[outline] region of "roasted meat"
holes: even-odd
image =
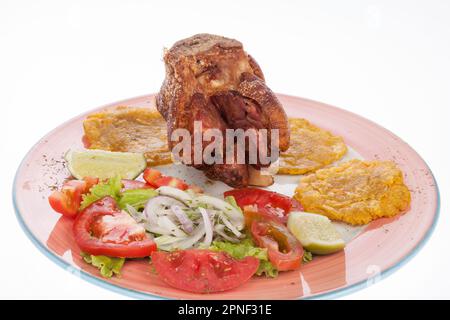
[[[286,115],[282,106],[274,94],[266,85],[262,71],[254,59],[244,51],[242,44],[238,41],[219,36],[206,34],[199,34],[192,37],[179,41],[170,49],[165,52],[164,59],[166,70],[166,77],[157,98],[157,107],[167,122],[169,147],[173,148],[177,141],[171,141],[170,137],[175,129],[182,128],[192,133],[194,129],[193,125],[194,121],[201,121],[203,130],[211,128],[218,129],[224,133],[227,128],[234,129],[267,129],[269,138],[272,130],[277,129],[279,136],[279,151],[285,151],[289,146],[289,127]],[[249,162],[241,163],[236,162],[230,163],[226,161],[222,164],[194,164],[196,168],[203,170],[209,178],[222,181],[233,187],[243,187],[256,179],[249,179],[249,172],[257,174],[259,168],[268,164],[253,163],[252,166],[257,170],[249,170]],[[265,146],[260,145],[256,147],[270,149],[270,138]],[[208,143],[203,143],[201,147],[205,147]],[[277,158],[272,155],[272,159]]]

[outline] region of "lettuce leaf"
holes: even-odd
[[[256,275],[260,276],[264,274],[268,277],[270,277],[274,278],[278,276],[278,270],[274,267],[270,261],[266,260],[260,260],[260,264],[258,269],[256,273]]]
[[[133,207],[138,211],[143,209],[150,198],[151,199],[159,194],[153,189],[134,189],[132,190],[127,190],[122,193],[118,203],[119,208],[125,209],[127,204]]]
[[[226,196],[224,200],[231,205],[236,208],[239,212],[243,213],[242,210],[237,203],[234,197],[232,196]]]
[[[313,256],[311,252],[305,250],[303,256],[304,257],[302,259],[304,263],[307,263],[313,260]]]
[[[260,263],[258,270],[256,273],[259,276],[264,274],[268,277],[275,277],[278,275],[278,271],[272,264],[268,259],[267,249],[257,247],[250,238],[248,238],[243,240],[239,243],[235,243],[218,241],[213,242],[209,249],[215,251],[222,251],[226,252],[236,259],[242,259],[248,256],[251,256],[259,259]]]
[[[122,184],[120,176],[116,176],[111,178],[106,182],[102,182],[94,186],[90,189],[90,193],[84,195],[80,206],[80,210],[82,210],[89,206],[89,205],[106,196],[110,196],[119,201],[120,196],[120,192],[122,188]]]
[[[81,252],[81,256],[82,256],[85,262],[91,264],[99,269],[102,276],[106,278],[110,278],[115,275],[120,275],[120,272],[124,264],[125,260],[124,258],[115,258],[104,256],[97,256],[86,254],[88,253]]]

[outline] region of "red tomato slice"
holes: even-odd
[[[156,245],[154,241],[148,238],[143,227],[138,224],[126,213],[118,209],[116,202],[112,197],[105,197],[95,202],[78,214],[73,226],[73,230],[76,242],[82,251],[94,255],[104,255],[112,257],[135,258],[148,257],[156,249]]]
[[[54,191],[48,198],[50,206],[57,212],[70,217],[74,217],[78,212],[79,207],[82,200],[82,195],[86,189],[86,182],[81,180],[70,180],[64,184],[60,191]]]
[[[255,273],[259,266],[259,260],[254,257],[247,257],[241,260],[236,260],[226,253],[222,252],[215,252],[208,250],[190,249],[192,250],[177,251],[169,253],[158,251],[152,253],[152,262],[156,270],[164,282],[178,289],[198,293],[206,293],[226,291],[237,287],[249,280]]]
[[[300,267],[304,251],[301,245],[285,226],[272,221],[255,221],[252,222],[251,229],[251,234],[258,246],[268,249],[268,256],[271,263],[280,271],[296,270]]]
[[[233,196],[240,207],[244,210],[244,206],[254,205],[258,208],[257,213],[267,220],[276,221],[285,224],[287,223],[287,217],[289,212],[297,210],[298,211],[303,211],[303,208],[299,202],[287,196],[275,192],[254,188],[245,188],[243,189],[236,189],[225,192],[223,196]]]
[[[145,189],[152,188],[152,186],[151,186],[145,182],[134,180],[122,179],[122,181],[123,187],[122,192],[128,190],[141,189]]]
[[[93,177],[84,177],[83,180],[86,183],[84,192],[82,193],[88,193],[93,186],[98,184],[99,182],[99,178]]]
[[[189,185],[187,184],[182,180],[174,177],[164,176],[159,178],[154,181],[154,185],[157,187],[166,186],[177,188],[181,190],[185,190],[189,188]]]
[[[89,192],[92,186],[98,184],[99,180],[98,178],[86,177],[82,180],[70,180],[64,183],[64,184],[60,191],[54,191],[49,197],[49,202],[52,208],[57,212],[70,217],[73,217],[77,215],[82,199],[82,195]]]
[[[150,168],[148,168],[144,170],[143,177],[146,182],[151,185],[155,187],[157,187],[154,183],[158,178],[162,177],[162,175],[160,171]]]
[[[70,217],[74,217],[78,212],[79,207],[81,202],[81,194],[74,188],[65,188],[61,191],[54,191],[48,198],[50,206],[57,212],[66,216]]]
[[[144,170],[143,176],[144,180],[153,187],[158,188],[162,186],[169,186],[183,190],[189,189],[189,185],[185,183],[182,179],[177,178],[168,176],[163,176],[160,171],[150,168],[148,168]]]

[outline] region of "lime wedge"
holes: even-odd
[[[99,150],[70,150],[66,155],[66,159],[70,173],[77,179],[81,179],[88,176],[103,179],[111,178],[117,175],[124,179],[133,179],[140,175],[146,167],[146,161],[143,153],[114,152]]]
[[[345,243],[341,236],[332,223],[328,218],[322,215],[303,212],[293,212],[289,214],[288,221],[288,228],[291,232],[300,242],[305,249],[315,254],[321,255],[330,254],[341,250],[345,247]]]

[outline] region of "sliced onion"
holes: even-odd
[[[192,196],[186,192],[179,189],[167,186],[161,186],[163,187],[159,187],[156,191],[161,195],[173,198],[178,200],[182,202],[187,205],[188,205],[192,204],[193,200]]]
[[[128,204],[126,204],[126,209],[132,218],[138,223],[142,222],[144,219],[144,218],[143,214],[139,212],[132,206]]]
[[[221,224],[218,224],[214,227],[214,231],[218,234],[224,239],[228,241],[233,243],[237,243],[241,241],[240,240],[236,238],[231,237],[226,234],[224,230],[225,228],[225,226]]]
[[[235,235],[240,238],[241,236],[242,238],[242,233],[231,223],[223,213],[219,213],[219,216],[222,221],[227,228]]]
[[[175,243],[180,241],[180,238],[175,237],[166,235],[161,236],[157,237],[154,240],[157,245],[158,249],[166,251],[170,251],[173,250],[174,246]]]
[[[187,249],[192,247],[204,236],[205,232],[205,227],[203,223],[200,223],[196,229],[194,231],[191,236],[181,241],[176,243],[176,248],[182,250]]]
[[[177,237],[182,238],[186,237],[186,235],[170,218],[166,216],[160,216],[162,217],[158,217],[158,226],[159,226],[164,229],[169,230],[171,233],[172,234]]]
[[[183,203],[173,198],[166,196],[156,196],[148,201],[145,207],[144,211],[144,215],[149,223],[154,226],[155,226],[159,223],[157,218],[161,213],[164,209],[169,208],[173,205],[178,205],[184,207]]]
[[[171,207],[171,211],[173,212],[181,224],[182,228],[185,232],[190,233],[193,231],[193,223],[186,214],[180,207],[176,205],[172,205]]]
[[[213,237],[213,226],[208,213],[206,209],[200,207],[199,210],[202,216],[205,227],[205,237],[203,241],[203,243],[207,246],[209,246],[211,244]]]
[[[227,202],[218,198],[213,197],[205,195],[201,195],[194,199],[196,204],[205,204],[210,206],[216,209],[221,211],[233,224],[237,230],[242,230],[244,227],[244,217],[242,213],[236,208]]]
[[[163,235],[171,235],[172,233],[168,230],[160,227],[156,225],[153,225],[149,223],[145,223],[147,224],[144,224],[144,228],[149,232],[156,234]]]

